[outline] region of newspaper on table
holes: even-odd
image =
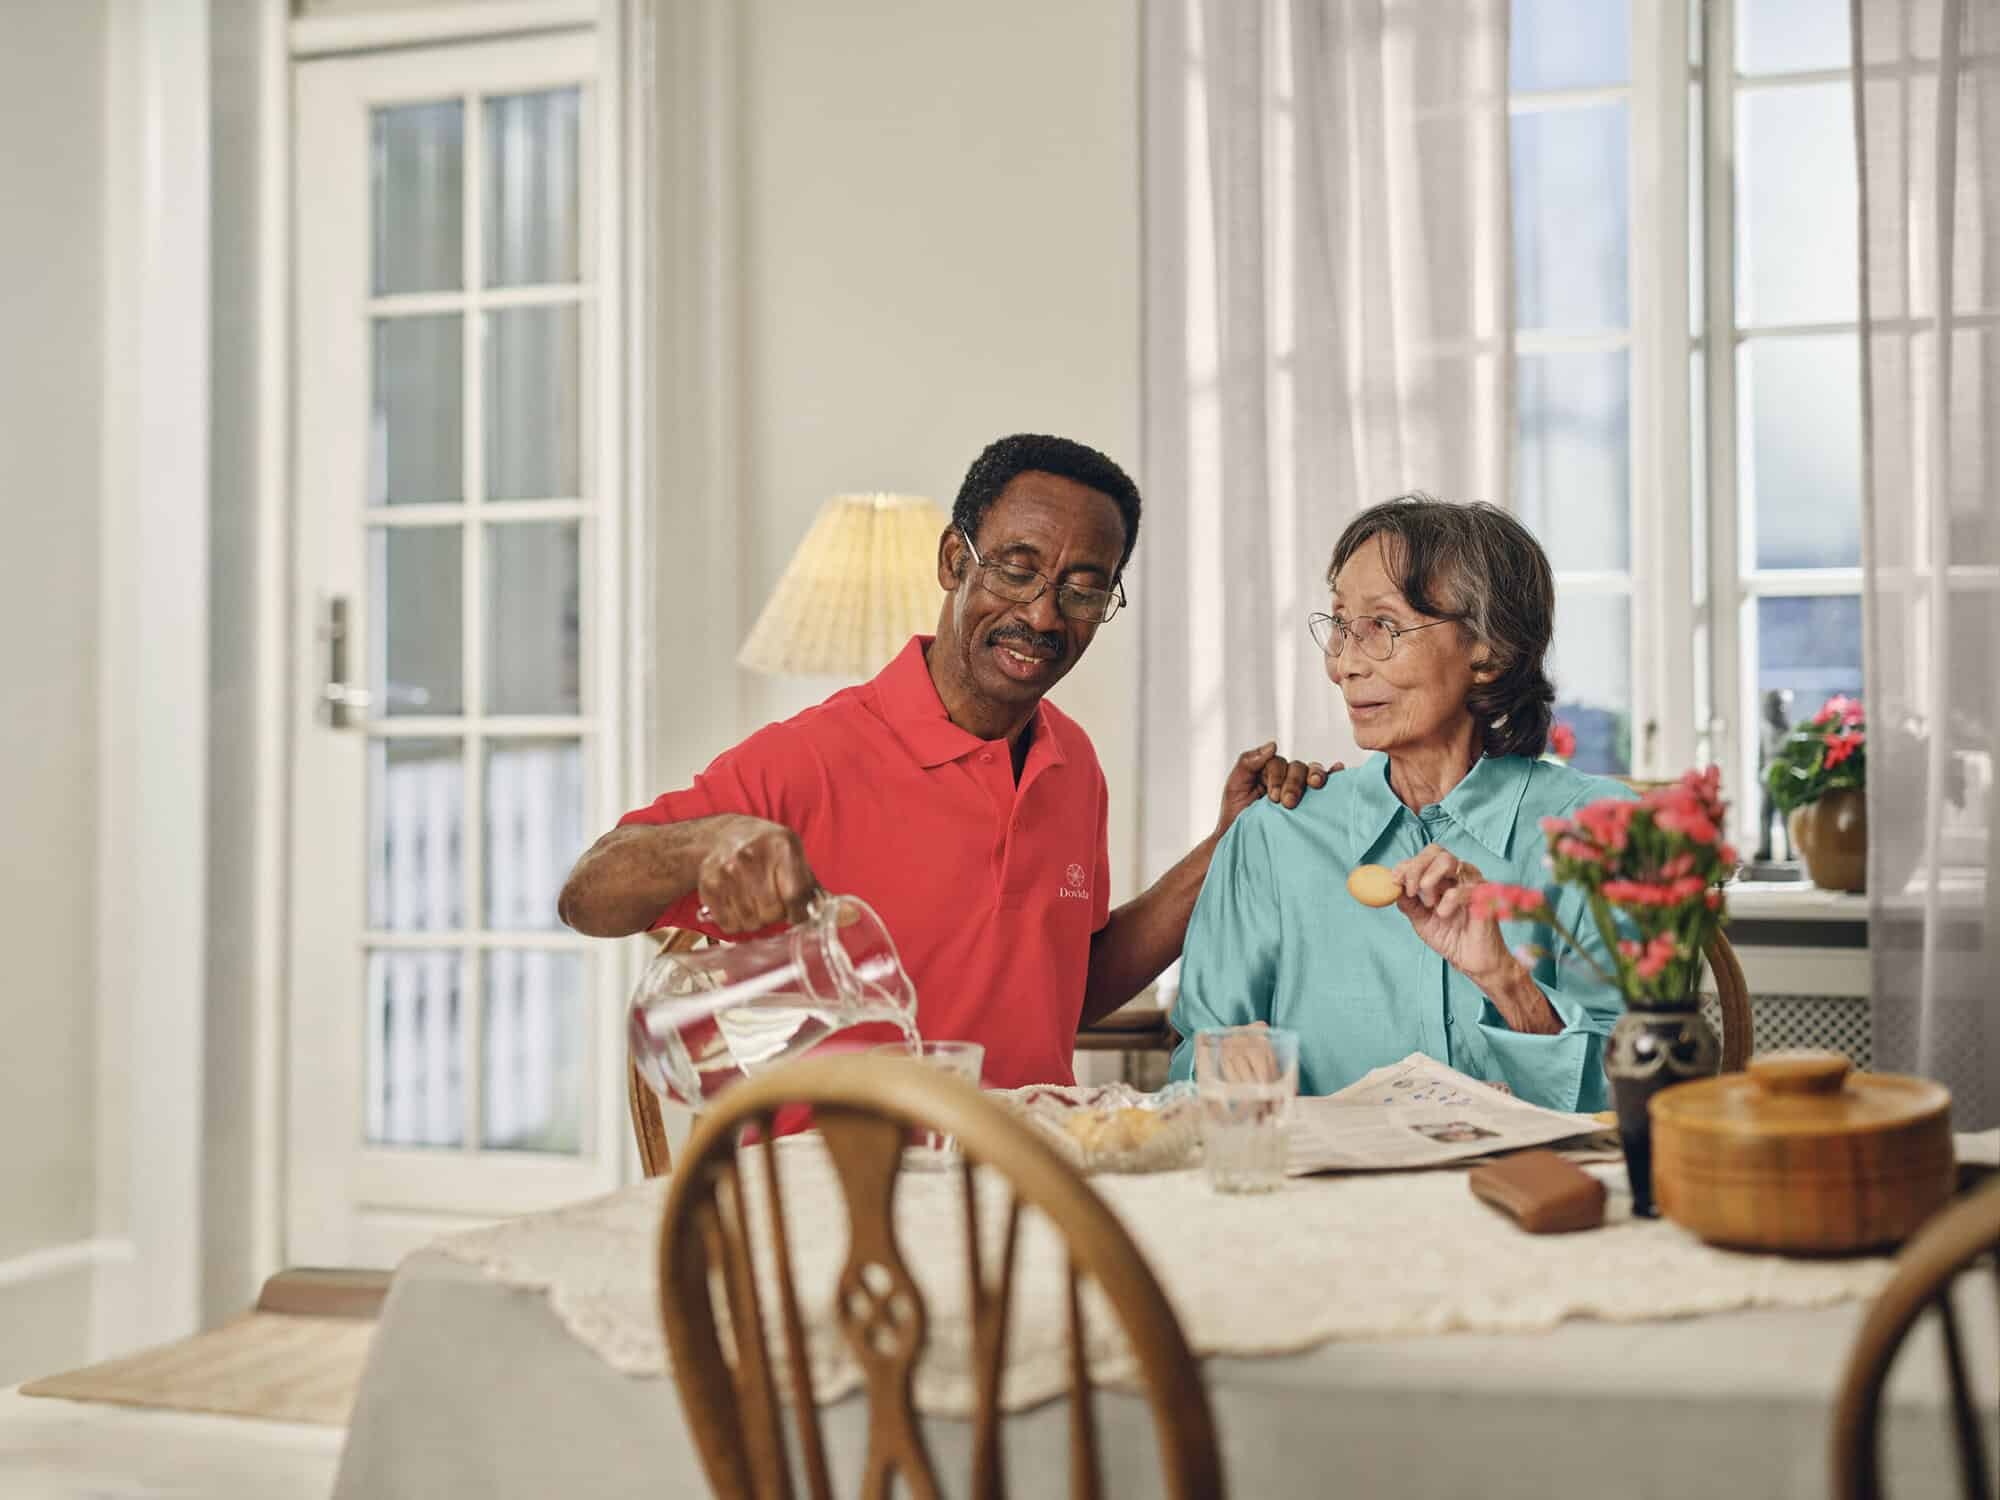
[[[1296,1176],[1328,1171],[1405,1170],[1462,1162],[1500,1152],[1553,1144],[1599,1133],[1604,1127],[1592,1116],[1559,1112],[1528,1104],[1499,1088],[1460,1073],[1418,1052],[1397,1063],[1379,1068],[1333,1095],[1295,1099],[1288,1129],[1287,1174]]]

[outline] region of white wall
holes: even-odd
[[[1135,473],[1140,436],[1138,72],[1137,0],[843,0],[837,4],[750,0],[739,13],[742,376],[740,640],[820,503],[833,492],[882,489],[927,494],[948,509],[971,459],[991,439],[1015,431],[1053,431],[1100,447]],[[1112,856],[1119,898],[1135,890],[1137,616],[1111,622],[1053,697],[1091,732],[1110,784]],[[715,724],[707,751],[825,695],[831,683],[742,676],[735,724]],[[663,647],[659,691],[673,697],[676,668],[713,673],[724,663],[684,664]],[[675,520],[671,499],[657,520],[662,555],[673,555]],[[681,784],[695,765],[660,765],[662,784]]]
[[[0,439],[0,624],[11,659],[0,751],[0,947],[8,969],[0,988],[0,1338],[0,1384],[81,1358],[87,1346],[95,1205],[95,923],[102,366],[106,20],[102,5],[83,0],[33,0],[9,7],[0,58],[0,139],[34,144],[0,156]]]

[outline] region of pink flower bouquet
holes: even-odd
[[[1726,919],[1720,884],[1734,874],[1738,854],[1723,836],[1726,807],[1719,794],[1719,770],[1712,766],[1634,800],[1607,798],[1581,807],[1572,817],[1543,819],[1553,880],[1582,888],[1593,921],[1617,968],[1608,973],[1556,917],[1546,891],[1488,882],[1472,892],[1474,916],[1547,922],[1608,983],[1616,986],[1633,1008],[1682,1007],[1694,992],[1703,950]]]

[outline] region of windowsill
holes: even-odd
[[[1788,883],[1735,881],[1724,887],[1729,916],[1737,920],[1773,921],[1866,922],[1869,914],[1869,899],[1866,895],[1823,890],[1807,882]]]

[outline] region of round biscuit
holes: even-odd
[[[1347,879],[1347,887],[1351,895],[1360,903],[1376,909],[1394,904],[1402,893],[1400,884],[1387,868],[1372,863],[1354,867]]]

